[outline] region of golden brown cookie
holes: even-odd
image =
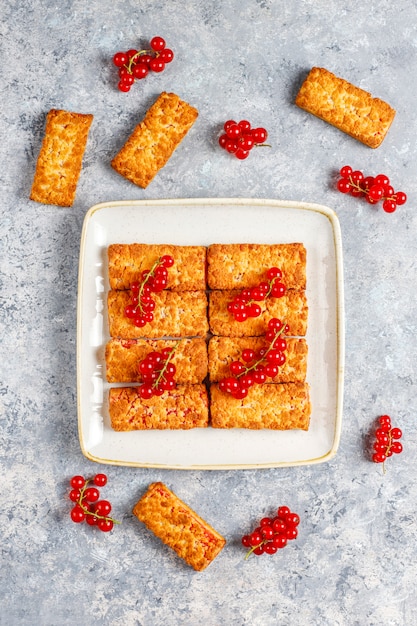
[[[93,115],[70,112],[63,110],[51,109],[47,115],[45,133],[38,158],[32,187],[29,199],[42,203],[68,207],[72,205],[75,198],[76,190],[82,167],[82,161],[86,146],[88,133],[93,120]]]
[[[137,503],[133,510],[133,514],[141,521],[164,543],[171,548],[189,565],[198,571],[204,570],[217,556],[226,544],[226,540],[194,511],[162,483],[158,482],[150,485],[147,491]]]
[[[325,68],[313,67],[301,87],[295,101],[296,105],[332,125],[370,147],[377,148],[383,141],[393,121],[396,111],[388,104],[379,98],[375,98],[369,93],[336,76]]]

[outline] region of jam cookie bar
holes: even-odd
[[[266,280],[266,271],[272,267],[278,267],[282,272],[283,276],[282,281],[288,289],[292,288],[301,290],[306,288],[306,250],[303,244],[298,243],[272,245],[262,244],[213,244],[208,247],[207,255],[208,271],[208,284],[211,289],[222,290],[251,288]]]
[[[265,334],[270,318],[277,318],[290,326],[289,334],[293,336],[305,336],[307,329],[308,308],[306,295],[304,291],[288,290],[282,298],[271,298],[258,302],[261,308],[261,316],[254,318],[249,318],[245,321],[241,322],[234,319],[227,309],[227,305],[240,291],[212,291],[209,295],[209,322],[211,334],[231,337],[258,336]]]
[[[195,291],[175,292],[166,290],[152,295],[155,302],[154,317],[153,321],[142,328],[135,327],[132,319],[125,317],[125,309],[130,300],[130,291],[115,291],[111,290],[108,294],[108,312],[110,336],[131,339],[143,337],[151,338],[174,337],[205,337],[208,331],[207,310],[207,294],[203,291]]]
[[[233,428],[287,430],[293,429],[308,430],[311,412],[309,393],[309,387],[307,383],[283,383],[281,384],[270,384],[256,385],[250,388],[247,396],[243,399],[235,399],[228,393],[222,392],[215,383],[211,387],[211,425],[215,428]]]
[[[152,267],[157,260],[165,255],[173,256],[174,264],[168,271],[168,283],[167,288],[176,291],[194,291],[206,289],[206,248],[202,246],[153,245],[134,243],[132,244],[113,244],[108,247],[108,267],[110,287],[116,290],[129,289],[131,284],[135,281],[140,280],[141,272]]]
[[[301,87],[295,101],[296,105],[334,126],[368,146],[375,149],[382,143],[395,116],[396,111],[387,103],[373,96],[369,93],[336,76],[324,68],[313,67]]]
[[[175,389],[164,392],[162,396],[153,396],[148,399],[141,399],[137,387],[129,387],[109,388],[109,411],[112,428],[116,431],[151,430],[186,430],[194,428],[208,426],[208,399],[206,387],[202,384],[198,385],[178,385]]]
[[[72,206],[75,198],[76,190],[82,166],[82,161],[86,146],[88,133],[93,120],[93,114],[82,114],[61,110],[51,109],[47,115],[45,133],[38,158],[32,187],[29,199],[42,203],[67,207]]]
[[[207,375],[208,368],[207,347],[204,339],[194,338],[192,339],[173,340],[119,339],[112,339],[107,343],[105,352],[106,370],[106,377],[108,382],[113,383],[142,382],[142,378],[138,368],[139,363],[151,352],[159,352],[166,348],[176,349],[170,360],[176,368],[175,379],[178,384],[193,384],[202,383]]]
[[[198,111],[193,107],[180,99],[176,94],[163,92],[147,112],[143,121],[137,125],[130,137],[111,163],[112,167],[121,175],[142,188],[146,188],[158,172],[167,162],[198,117]]]
[[[211,382],[217,382],[231,375],[229,367],[233,361],[241,360],[242,351],[249,348],[257,352],[266,345],[265,341],[263,337],[244,337],[240,338],[222,337],[212,337],[208,345],[209,375]],[[286,358],[284,364],[280,366],[276,377],[267,379],[268,383],[304,382],[306,378],[307,368],[307,361],[308,347],[305,339],[291,337],[287,337],[286,340],[287,347],[284,353]]]
[[[133,513],[151,531],[168,546],[174,550],[185,562],[197,571],[202,571],[216,558],[226,544],[226,540],[213,528],[162,483],[158,482],[150,485],[147,491],[137,503],[133,509]]]

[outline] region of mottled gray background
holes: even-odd
[[[0,625],[223,626],[409,626],[416,623],[416,396],[417,108],[415,103],[417,67],[417,8],[415,0],[359,2],[340,0],[281,1],[159,0],[2,0],[0,9],[1,161],[1,333],[3,350],[1,386]],[[84,216],[89,207],[102,201],[201,196],[274,198],[322,203],[333,208],[340,218],[344,246],[346,306],[346,368],[343,428],[340,450],[332,462],[316,466],[254,471],[188,472],[97,466],[82,456],[78,442],[76,404],[76,309],[79,242]],[[305,74],[314,65],[323,66],[391,103],[398,113],[383,146],[373,151],[293,106],[294,97]],[[172,90],[198,108],[200,116],[191,136],[146,191],[137,188],[112,171],[108,163],[161,90]],[[204,573],[194,573],[132,518],[130,509],[151,481],[163,480],[229,539],[224,552]],[[95,114],[74,207],[66,209],[36,204],[28,199],[47,111],[54,107]],[[73,473],[93,474],[98,468],[108,472],[109,484],[105,491],[123,525],[107,535],[69,521],[68,480]],[[244,561],[239,538],[263,515],[285,502],[302,516],[299,539],[277,555]],[[118,93],[111,59],[116,50],[134,47],[159,33],[176,52],[175,61],[164,73],[147,78],[126,94]],[[346,162],[370,174],[385,172],[410,196],[407,204],[392,215],[334,191],[335,173]],[[260,150],[241,163],[217,148],[218,130],[228,117],[246,118],[269,129],[272,150]],[[388,461],[386,475],[366,457],[367,434],[376,417],[387,412],[404,432],[404,454]]]

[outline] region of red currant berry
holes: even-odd
[[[151,39],[150,43],[150,47],[155,51],[162,51],[165,47],[166,43],[165,41],[162,37],[156,36]]]
[[[260,532],[256,531],[255,531],[251,533],[249,537],[250,545],[253,547],[258,546],[262,541],[262,536]]]
[[[276,549],[280,549],[284,548],[287,544],[288,540],[286,535],[284,534],[276,534],[273,538],[273,544],[278,548]]]
[[[262,555],[264,552],[264,546],[262,545],[260,545],[255,548],[254,547],[253,554],[254,554],[258,556]]]
[[[93,502],[97,501],[100,495],[99,491],[97,488],[93,487],[88,487],[84,492],[84,498],[85,498],[87,502]]]
[[[79,500],[81,493],[79,489],[72,489],[69,494],[69,499],[74,502],[76,502]]]
[[[107,516],[111,511],[111,507],[112,509],[110,502],[106,500],[100,500],[95,503],[94,508],[94,513],[101,516]]]
[[[88,516],[87,514],[85,520],[88,525],[93,526],[97,525],[98,521],[99,521],[97,517],[89,514]]]
[[[129,92],[131,87],[130,85],[121,80],[118,84],[118,89],[123,92]]]
[[[152,71],[157,73],[162,72],[165,68],[165,63],[159,57],[157,58],[153,58],[149,63],[149,67]]]
[[[113,521],[110,519],[98,519],[97,523],[97,527],[103,532],[108,532],[112,530],[114,525]]]
[[[237,142],[229,137],[228,137],[226,142],[225,145],[225,150],[231,154],[233,154],[238,150],[238,146]]]
[[[383,196],[384,191],[382,187],[380,185],[374,184],[375,185],[371,186],[368,192],[368,197],[374,202],[378,202]]]
[[[300,520],[300,518],[298,514],[290,512],[287,516],[286,515],[285,521],[288,526],[296,526],[299,524]]]
[[[348,179],[342,178],[338,180],[337,185],[337,189],[342,193],[349,193],[351,189],[351,184]]]
[[[230,365],[229,367],[230,371],[233,375],[237,376],[241,374],[245,371],[245,367],[244,364],[239,361],[233,361]]]
[[[229,139],[227,135],[226,134],[222,134],[219,138],[219,145],[224,149],[226,149],[226,143],[227,143]]]
[[[279,518],[275,518],[273,521],[272,525],[275,533],[284,533],[286,530],[286,524],[283,519]]]
[[[254,350],[249,348],[245,348],[247,349],[242,350],[241,357],[242,355],[242,358],[245,362],[249,362],[253,360],[255,358],[256,354]]]
[[[387,415],[382,415],[378,420],[380,425],[383,426],[385,425],[389,427],[390,429],[391,425],[391,418]]]
[[[297,538],[298,534],[298,530],[296,526],[291,526],[286,529],[285,534],[288,540],[293,540]]]
[[[77,476],[73,476],[70,481],[70,485],[75,489],[81,489],[85,484],[85,478],[79,475],[75,475]]]
[[[280,508],[279,506],[277,513],[277,517],[282,518],[280,519],[285,519],[287,515],[291,512],[288,506],[282,506]]]
[[[278,549],[278,548],[273,542],[269,542],[264,545],[264,552],[271,555],[276,553]]]
[[[372,457],[373,462],[378,463],[383,463],[386,459],[386,455],[382,452],[375,452]]]
[[[392,213],[396,211],[397,206],[396,202],[392,200],[384,200],[383,205],[383,210],[388,213]]]
[[[348,178],[351,174],[353,170],[352,169],[349,165],[344,165],[340,170],[340,176],[344,178]]]
[[[262,128],[255,128],[252,132],[252,136],[255,143],[256,144],[261,144],[265,142],[268,136],[266,129],[261,127]]]
[[[139,62],[133,67],[132,72],[134,77],[139,80],[144,78],[148,75],[149,71],[149,70],[148,66],[144,63]]]
[[[267,525],[266,525],[262,527],[261,533],[263,538],[268,540],[272,538],[274,534],[273,528],[271,526]]]
[[[172,50],[168,48],[165,48],[160,52],[159,57],[166,64],[171,62],[174,58],[174,54]]]
[[[118,52],[114,55],[113,60],[113,62],[116,67],[121,67],[127,63],[128,61],[128,57],[126,53],[124,52]]]
[[[239,160],[243,160],[247,158],[249,155],[249,151],[241,148],[238,148],[235,153],[235,155]]]
[[[391,446],[391,451],[394,453],[398,454],[402,452],[403,451],[403,447],[401,443],[398,441],[394,441]]]
[[[97,486],[102,487],[106,485],[107,483],[107,476],[103,473],[98,473],[100,474],[96,474],[93,480],[94,484]]]
[[[84,511],[83,510],[80,505],[75,505],[71,511],[71,517],[72,521],[76,523],[80,523],[84,521],[86,516]]]
[[[400,428],[392,428],[390,432],[392,438],[395,439],[401,439],[402,435],[402,432]]]
[[[374,180],[375,184],[380,185],[384,187],[389,185],[390,183],[390,181],[388,177],[384,174],[380,174],[376,176]]]
[[[238,124],[239,128],[241,129],[242,133],[246,133],[251,130],[251,125],[249,121],[245,120],[241,120]]]
[[[404,204],[407,200],[407,196],[404,192],[400,191],[397,191],[395,195],[395,200],[396,204],[400,206]]]
[[[251,547],[250,540],[250,536],[248,535],[244,535],[241,540],[243,546],[247,548],[249,548]]]
[[[143,384],[139,387],[138,392],[139,396],[143,399],[150,399],[153,395],[153,389],[150,385],[146,384]]]

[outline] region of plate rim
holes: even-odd
[[[82,453],[89,461],[110,465],[151,469],[182,470],[227,470],[266,469],[320,464],[332,460],[336,455],[340,444],[342,425],[344,386],[345,340],[344,291],[343,268],[342,239],[340,224],[337,214],[333,209],[323,204],[289,200],[240,197],[218,197],[214,198],[199,197],[195,198],[167,198],[112,201],[98,203],[90,207],[84,216],[80,240],[77,290],[76,359],[76,377],[78,437]],[[308,459],[259,463],[201,464],[176,465],[171,463],[159,463],[109,459],[96,456],[87,449],[83,433],[80,396],[81,342],[82,281],[84,274],[85,244],[89,223],[94,214],[105,209],[120,207],[136,208],[134,207],[167,206],[171,207],[180,206],[224,205],[235,206],[243,205],[262,206],[317,212],[322,214],[330,221],[334,246],[336,270],[336,309],[335,313],[336,327],[336,361],[337,365],[336,380],[336,411],[332,444],[329,450],[321,456]]]

